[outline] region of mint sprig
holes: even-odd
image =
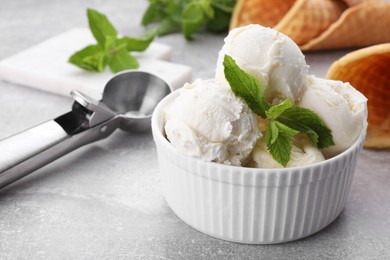
[[[96,40],[97,44],[87,46],[81,50],[76,52],[69,58],[68,62],[83,69],[96,72],[102,72],[108,64],[111,71],[114,73],[124,70],[131,69],[135,69],[139,67],[139,63],[135,57],[129,52],[134,51],[141,52],[147,49],[154,38],[156,31],[152,30],[137,38],[125,37],[118,38],[118,32],[106,16],[93,9],[87,9],[88,22],[92,34]]]
[[[252,111],[263,118],[268,120],[266,124],[265,139],[269,152],[275,160],[285,167],[290,160],[292,148],[292,137],[300,133],[305,133],[311,139],[315,146],[321,149],[334,145],[332,134],[330,130],[315,112],[305,108],[294,106],[291,100],[287,99],[278,104],[271,106],[266,102],[263,93],[262,87],[258,81],[252,76],[244,71],[238,66],[233,58],[226,54],[223,61],[225,77],[229,83],[233,93],[244,100]]]
[[[181,30],[186,39],[191,39],[193,34],[201,31],[204,27],[209,31],[217,33],[218,32],[226,31],[228,28],[233,10],[237,0],[154,0],[149,0],[149,5],[142,18],[142,25],[147,26],[154,23],[158,23],[158,35],[160,36],[180,31]]]

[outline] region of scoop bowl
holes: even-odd
[[[104,89],[102,101],[104,104],[121,117],[120,124],[119,126],[122,130],[136,132],[142,132],[150,129],[150,124],[153,111],[156,106],[162,99],[164,97],[171,92],[169,85],[162,79],[152,74],[141,71],[126,71],[116,75],[108,81]]]

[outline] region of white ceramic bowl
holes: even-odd
[[[364,142],[365,133],[361,134],[357,141],[346,151],[339,155],[328,160],[308,166],[283,169],[262,169],[238,167],[208,162],[179,154],[164,136],[164,123],[163,112],[167,105],[177,97],[178,90],[165,97],[156,108],[152,118],[152,130],[157,149],[161,177],[164,188],[164,195],[170,207],[185,223],[202,232],[214,237],[234,242],[256,244],[270,244],[291,241],[308,236],[322,229],[331,223],[340,213],[344,207],[350,190],[358,154]]]

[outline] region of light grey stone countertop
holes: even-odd
[[[390,151],[363,150],[360,154],[350,195],[344,210],[332,224],[316,234],[297,241],[275,245],[247,245],[232,243],[212,238],[189,227],[174,214],[165,201],[161,191],[155,147],[151,133],[136,134],[117,131],[108,138],[81,148],[40,169],[23,179],[0,191],[0,259],[390,259]],[[124,35],[136,35],[144,31],[139,22],[147,4],[147,0],[108,1],[50,0],[2,0],[0,11],[0,59],[6,58],[42,41],[74,27],[82,27],[87,25],[85,12],[87,7],[94,8],[106,14]],[[72,103],[71,99],[11,83],[0,81],[0,139],[58,116],[68,111]],[[223,43],[224,35],[197,34],[194,41],[186,41],[179,33],[155,40],[174,46],[173,61],[191,66],[193,70],[193,78],[209,78],[213,76],[217,54]],[[306,53],[307,62],[310,66],[310,73],[320,76],[324,76],[330,64],[347,51]]]

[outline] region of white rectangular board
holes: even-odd
[[[102,73],[91,72],[83,70],[67,62],[68,58],[75,52],[90,44],[94,44],[96,42],[87,28],[77,28],[66,32],[43,42],[17,54],[0,61],[0,79],[58,94],[68,96],[71,90],[78,90],[96,99],[100,99],[104,87],[106,83],[113,75],[108,68]],[[144,52],[140,53],[133,53],[140,62],[140,68],[137,70],[147,71],[156,74],[168,82],[173,90],[181,87],[185,83],[191,81],[192,73],[192,69],[187,66],[168,62],[171,58],[172,51],[171,47],[160,43],[152,42],[148,49]]]

